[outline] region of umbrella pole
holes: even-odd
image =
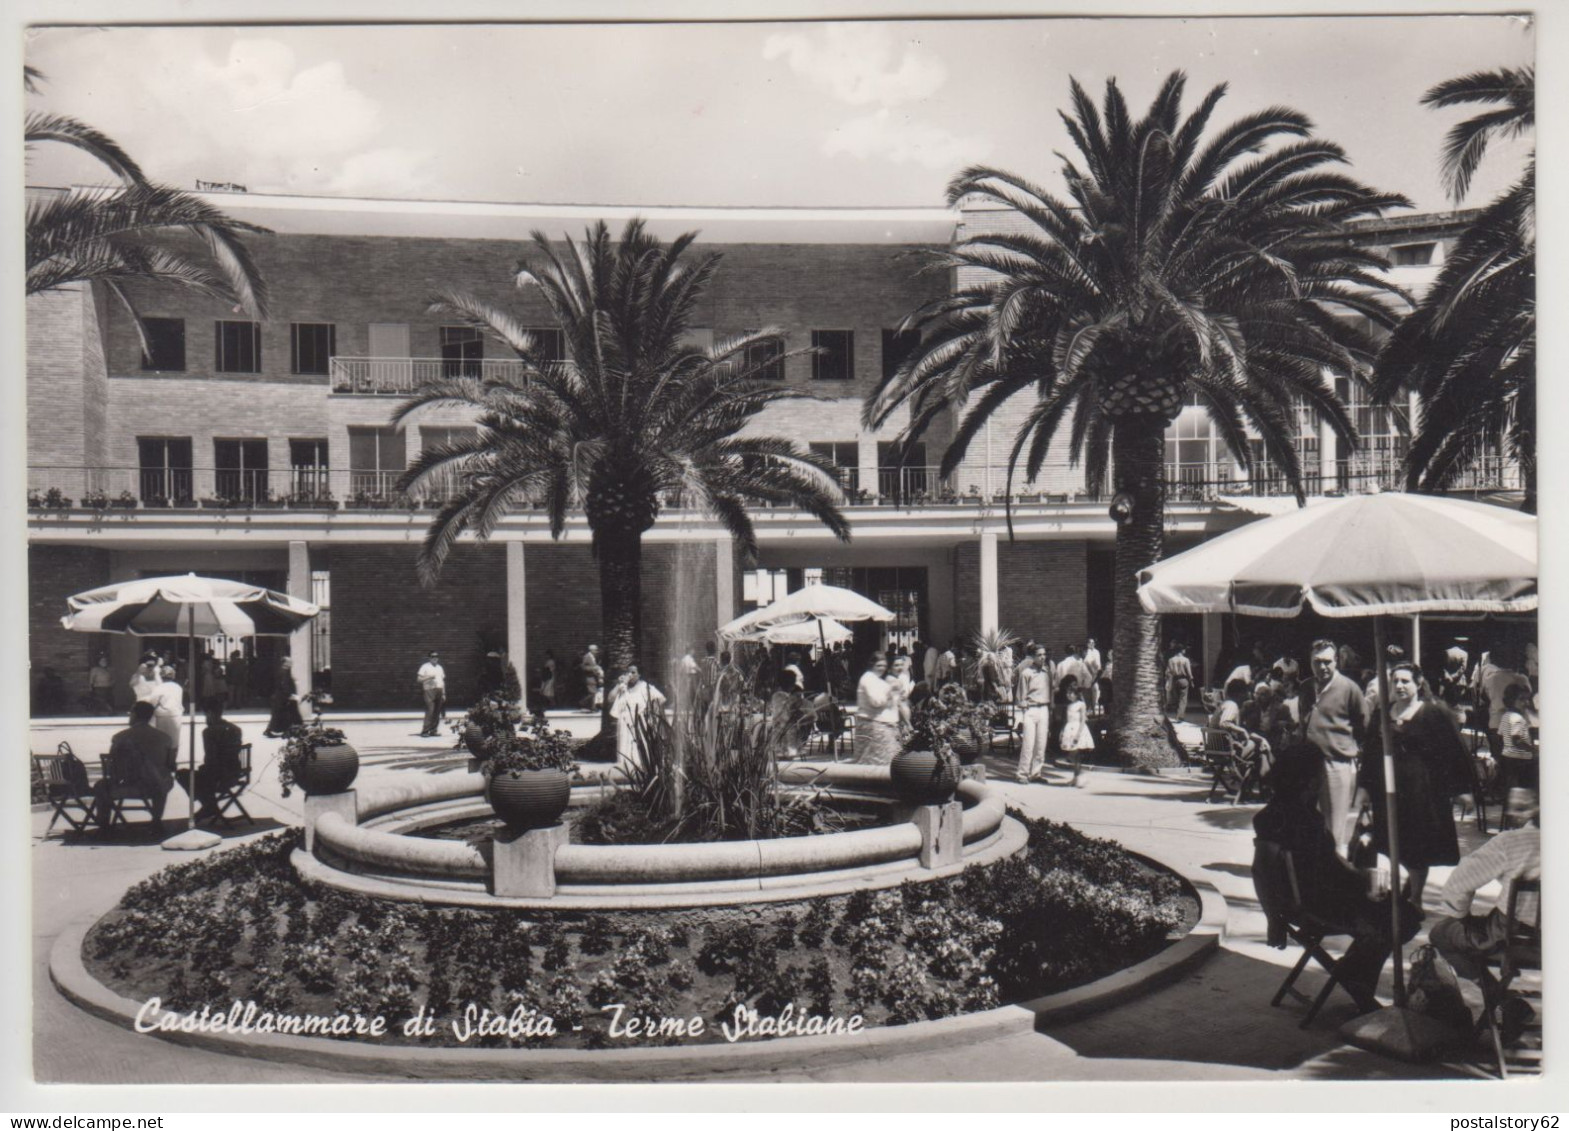
[[[189,718],[189,749],[188,764],[190,773],[188,793],[189,813],[189,828],[196,829],[196,810],[197,802],[194,794],[196,766],[195,756],[196,748],[196,737],[195,720],[196,704],[192,702],[186,704]],[[197,666],[195,653],[196,641],[194,629],[194,608],[188,606],[188,638],[190,682],[193,692],[196,686],[197,674]]]
[[[824,626],[821,618],[817,618],[820,640],[820,666],[825,690],[830,702],[834,702],[834,694],[828,677],[828,658]]]
[[[1383,617],[1377,615],[1374,619],[1376,666],[1379,691],[1380,734],[1383,752],[1387,835],[1390,866],[1392,946],[1394,1003],[1397,1008],[1405,1006],[1405,992],[1402,945],[1400,941],[1400,860],[1398,834],[1397,795],[1390,693]],[[1421,893],[1413,893],[1420,906]]]

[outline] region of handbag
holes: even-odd
[[[1465,1002],[1455,974],[1432,945],[1424,945],[1412,951],[1409,968],[1407,1007],[1443,1024],[1468,1032],[1472,1024],[1471,1012]]]

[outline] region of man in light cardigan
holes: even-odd
[[[1305,739],[1317,749],[1322,758],[1323,772],[1320,797],[1320,808],[1337,850],[1344,857],[1347,852],[1357,815],[1354,810],[1358,759],[1364,735],[1365,705],[1363,694],[1353,681],[1337,670],[1336,647],[1332,641],[1320,639],[1311,646],[1311,663],[1314,680],[1314,701],[1304,726]]]

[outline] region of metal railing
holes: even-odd
[[[523,383],[526,373],[524,363],[517,359],[478,359],[351,357],[336,356],[330,359],[329,372],[330,387],[334,393],[362,395],[407,395],[429,382],[462,377],[516,383]]]

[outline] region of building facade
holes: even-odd
[[[389,419],[403,394],[438,375],[519,375],[520,365],[502,346],[428,312],[437,291],[462,290],[519,313],[548,350],[560,342],[542,300],[511,282],[535,229],[555,239],[604,218],[614,232],[635,213],[663,238],[698,229],[695,251],[724,255],[693,332],[699,342],[772,326],[785,350],[776,378],[813,396],[764,411],[749,430],[787,437],[835,462],[855,534],[847,546],[795,511],[758,512],[759,559],[741,563],[720,525],[700,514],[668,510],[644,539],[644,663],[660,679],[672,658],[748,607],[811,578],[849,585],[896,610],[892,641],[946,641],[998,624],[1052,645],[1110,634],[1112,522],[1064,450],[1054,450],[1036,483],[1008,482],[1005,460],[1025,404],[1007,405],[950,478],[936,473],[950,430],[939,426],[901,465],[893,443],[902,419],[875,431],[860,427],[861,401],[911,345],[900,320],[956,281],[921,269],[918,251],[1017,223],[1015,215],[977,210],[800,210],[547,207],[211,194],[215,206],[273,232],[248,241],[272,291],[271,319],[263,325],[219,304],[168,288],[132,288],[143,334],[123,308],[91,286],[32,296],[27,307],[31,656],[35,680],[52,669],[73,709],[93,659],[107,653],[121,697],[143,640],[75,636],[58,628],[68,594],[113,581],[189,571],[254,580],[321,603],[327,613],[288,641],[203,641],[207,651],[241,655],[241,697],[260,702],[283,653],[330,686],[340,708],[413,707],[420,700],[413,673],[429,649],[444,653],[454,703],[472,697],[487,652],[505,648],[522,672],[535,672],[549,653],[568,674],[599,629],[599,594],[586,523],[574,517],[563,540],[551,540],[544,514],[523,510],[505,519],[488,544],[460,544],[436,587],[420,588],[412,564],[443,485],[400,497],[392,488],[412,457],[474,426],[458,411],[429,409],[398,428]],[[1265,462],[1245,473],[1193,405],[1168,433],[1169,544],[1174,550],[1247,521],[1286,484]],[[1340,376],[1366,442],[1351,454],[1304,409],[1300,448],[1314,493],[1396,486],[1408,423],[1399,411],[1371,407],[1359,382]],[[1467,217],[1451,214],[1361,225],[1358,238],[1391,252],[1397,281],[1419,293]],[[1512,469],[1479,446],[1475,487],[1510,488]],[[1011,541],[1002,514],[1005,497],[1014,509]]]

